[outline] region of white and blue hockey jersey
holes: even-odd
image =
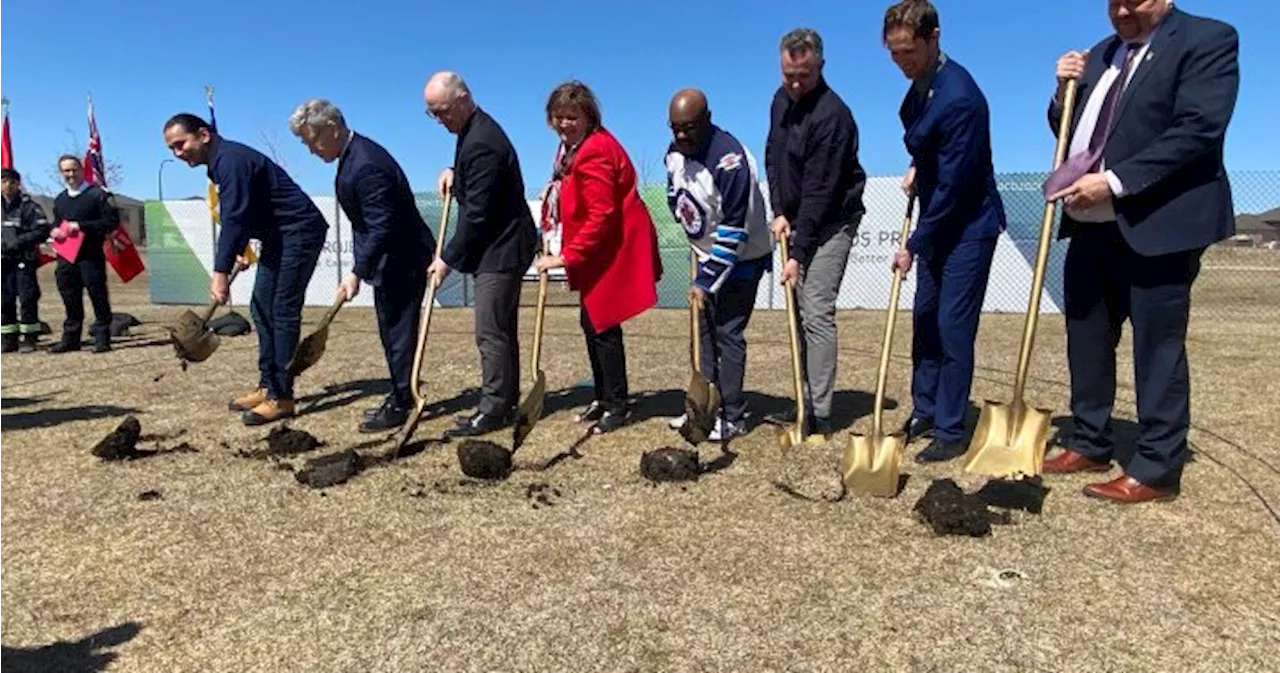
[[[698,258],[698,272],[693,284],[713,295],[729,277],[755,277],[760,267],[767,269],[771,266],[773,243],[767,220],[766,203],[754,157],[731,135],[712,124],[704,155],[686,156],[671,146],[666,156],[669,206],[677,222],[682,225]]]

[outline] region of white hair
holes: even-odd
[[[449,101],[456,101],[464,95],[470,96],[470,91],[465,81],[456,72],[448,71],[441,71],[431,77],[430,81],[435,83],[446,94]]]
[[[300,135],[303,126],[310,127],[314,133],[327,126],[345,126],[345,120],[339,108],[328,100],[313,98],[299,105],[289,117],[289,126],[294,135]]]

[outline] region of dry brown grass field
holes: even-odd
[[[281,462],[241,455],[259,449],[270,428],[245,428],[225,407],[226,399],[255,382],[256,337],[227,338],[212,359],[181,371],[160,327],[183,307],[149,305],[144,279],[113,288],[115,307],[145,321],[108,354],[6,354],[3,358],[2,580],[4,671],[984,671],[1280,671],[1280,410],[1275,401],[1280,291],[1274,277],[1205,271],[1189,338],[1193,385],[1193,456],[1177,501],[1124,508],[1082,497],[1086,477],[1054,477],[1040,515],[1016,511],[984,538],[937,536],[911,509],[934,478],[953,477],[970,492],[983,483],[954,464],[920,467],[910,460],[923,442],[907,447],[905,488],[893,499],[806,500],[786,492],[837,459],[839,445],[781,454],[770,426],[760,425],[728,448],[700,445],[701,458],[718,469],[691,483],[651,485],[637,471],[642,452],[683,443],[665,421],[679,412],[688,374],[685,312],[657,309],[626,325],[631,390],[636,396],[634,423],[566,452],[582,430],[571,417],[590,395],[575,385],[589,375],[575,308],[549,308],[544,358],[548,407],[505,481],[481,484],[461,477],[453,444],[430,444],[327,489],[306,488],[287,467],[361,443],[370,455],[384,450],[356,431],[361,411],[380,400],[385,373],[371,309],[350,309],[338,314],[324,359],[298,381],[300,415],[288,425],[315,435],[324,446]],[[432,401],[415,437],[437,437],[471,402],[479,373],[467,308],[436,312],[424,375]],[[837,418],[840,430],[867,430],[884,313],[841,312]],[[791,398],[785,316],[761,311],[750,326],[748,381],[754,417],[785,408]],[[973,416],[984,399],[1008,400],[1022,323],[1019,315],[986,315],[982,320]],[[1053,410],[1056,429],[1068,426],[1062,317],[1047,314],[1041,324],[1027,397]],[[88,450],[128,414],[136,415],[154,455],[123,462],[102,462]],[[888,422],[897,426],[909,409],[909,315],[902,313],[890,378]],[[1135,415],[1128,335],[1122,344],[1116,421],[1122,447],[1131,447]],[[57,328],[62,311],[51,277],[44,282],[43,317]],[[534,313],[525,307],[520,318],[526,362]],[[307,309],[305,334],[323,312]],[[185,442],[197,451],[164,451]]]

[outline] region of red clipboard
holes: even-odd
[[[56,238],[52,238],[50,244],[54,252],[59,256],[71,263],[75,262],[84,239],[83,233],[78,230],[73,232],[67,233],[67,221],[63,220],[58,226],[57,230],[66,233],[61,242]]]

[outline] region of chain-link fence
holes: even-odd
[[[1280,171],[1251,171],[1230,173],[1237,214],[1237,237],[1214,246],[1204,255],[1201,273],[1196,283],[1193,310],[1196,320],[1218,319],[1280,321]],[[840,310],[881,310],[887,307],[891,277],[888,269],[892,253],[897,247],[906,206],[900,176],[869,177],[864,197],[867,212],[858,229],[838,299]],[[1008,229],[999,239],[983,310],[987,312],[1025,313],[1045,206],[1040,190],[1046,173],[1009,173],[996,176],[1008,218]],[[675,222],[668,208],[664,185],[645,185],[640,191],[658,230],[664,274],[659,286],[659,307],[685,307],[688,282],[688,247],[683,228]],[[1053,314],[1063,309],[1062,268],[1068,241],[1057,240],[1056,217],[1040,310]],[[784,309],[785,297],[769,275],[760,283],[757,308]],[[420,195],[419,207],[434,230],[439,226],[440,202],[435,195]],[[448,305],[470,305],[469,280],[460,280],[441,301]],[[904,283],[901,307],[910,310],[914,289],[914,274]],[[561,291],[558,303],[573,302],[575,297]],[[537,193],[530,193],[531,206],[538,213]],[[781,268],[780,254],[775,250],[774,270]]]

